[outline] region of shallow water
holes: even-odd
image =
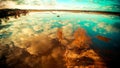
[[[7,44],[9,46],[7,50],[4,51],[6,51],[10,49],[14,49],[8,54],[4,54],[7,56],[6,63],[6,65],[9,67],[19,68],[24,66],[25,68],[29,67],[30,68],[52,68],[55,66],[54,65],[58,68],[65,68],[65,61],[62,59],[64,58],[62,54],[64,54],[65,50],[65,49],[63,46],[61,50],[61,40],[60,42],[58,38],[57,40],[57,33],[58,29],[62,29],[62,32],[65,39],[69,40],[69,42],[67,41],[68,44],[62,43],[62,45],[66,45],[66,46],[70,43],[76,38],[73,36],[75,31],[79,28],[80,28],[84,29],[89,37],[91,38],[92,44],[89,45],[91,49],[93,49],[101,58],[106,65],[107,68],[113,68],[116,66],[120,66],[117,64],[117,60],[118,60],[120,55],[119,52],[120,44],[119,40],[120,30],[120,18],[119,16],[111,15],[97,14],[79,13],[59,12],[53,12],[55,13],[47,12],[30,12],[28,15],[19,17],[18,19],[11,18],[6,22],[3,21],[3,23],[0,27],[0,43],[1,48],[4,47],[2,52],[2,48],[1,51],[0,57],[2,57],[5,46]],[[108,39],[109,37],[111,41],[107,42],[98,38],[96,37],[99,35]],[[15,50],[12,45],[14,45],[11,43],[14,43]],[[18,53],[14,51],[17,51],[16,49],[18,49],[19,50]],[[12,55],[13,52],[16,55]],[[26,56],[24,56],[24,51],[25,53]],[[89,41],[86,41],[86,45],[87,43]],[[17,57],[13,59],[12,57]],[[22,50],[23,48],[23,52]],[[27,51],[27,55],[26,53]]]

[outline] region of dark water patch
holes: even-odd
[[[0,39],[10,37],[12,34],[12,32],[8,32],[10,33],[6,33],[0,34]]]
[[[54,22],[54,24],[52,24],[51,28],[57,28],[55,27],[60,28],[63,26],[63,25],[58,22]]]
[[[43,29],[36,31],[36,33],[40,33],[43,32]]]
[[[117,22],[112,25],[115,29],[120,30],[120,22]]]
[[[115,48],[112,44],[108,45],[99,44],[93,43],[93,45],[91,45],[91,47],[103,60],[106,64],[108,68],[112,68],[119,67],[119,64],[120,60],[119,62],[120,52],[119,48],[120,48],[120,47],[119,47]]]
[[[11,26],[12,25],[0,25],[0,30],[4,28],[7,28]]]

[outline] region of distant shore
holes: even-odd
[[[25,10],[31,12],[54,12],[52,11],[61,12],[66,12],[79,13],[83,13],[96,14],[100,14],[111,15],[115,15],[120,16],[120,12],[116,12],[106,11],[102,11],[88,10],[79,10],[65,9],[18,9],[21,10]],[[7,10],[9,9],[0,9],[0,11]],[[13,12],[15,10],[16,12],[16,9],[12,9]]]

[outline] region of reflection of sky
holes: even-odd
[[[30,8],[34,9],[32,8],[41,9],[41,8],[44,9],[42,8],[48,9],[52,9],[50,8],[55,9],[73,9],[88,10],[94,10],[109,11],[120,11],[119,5],[120,7],[119,3],[120,1],[118,0],[113,0],[115,1],[111,0],[101,0],[103,1],[99,0],[13,0],[13,2],[17,3],[15,4],[24,5],[28,5],[26,6],[21,7],[17,6],[15,7],[16,6],[11,6],[16,8],[18,7],[19,8]],[[10,4],[10,2],[6,3],[9,4]],[[0,2],[2,2],[1,0]],[[9,5],[8,7],[10,7]]]
[[[99,45],[99,44],[103,43],[103,44],[99,46],[113,46],[114,43],[117,46],[119,46],[119,38],[118,38],[120,34],[120,18],[119,16],[109,15],[102,15],[90,14],[86,14],[76,13],[78,14],[72,13],[62,13],[57,12],[56,14],[59,14],[60,16],[59,18],[55,15],[48,12],[49,13],[30,13],[29,15],[25,16],[23,16],[17,19],[13,19],[11,18],[8,22],[9,24],[13,24],[10,27],[2,30],[1,33],[7,30],[8,33],[0,35],[0,38],[13,37],[17,38],[22,37],[20,38],[25,38],[32,35],[43,34],[47,35],[52,38],[55,38],[56,36],[57,27],[58,28],[63,28],[63,32],[65,37],[71,37],[71,35],[73,35],[74,30],[75,30],[79,27],[81,27],[85,29],[90,37],[93,39],[93,43],[94,42]],[[97,35],[101,35],[113,39],[109,42],[111,43],[106,43],[96,38]]]

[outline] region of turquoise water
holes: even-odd
[[[120,67],[119,63],[120,63],[119,59],[120,55],[120,16],[112,15],[109,14],[105,15],[106,14],[88,13],[85,12],[83,13],[65,12],[54,11],[50,12],[46,12],[30,12],[25,16],[21,16],[16,19],[13,17],[9,17],[9,20],[3,19],[4,15],[3,13],[0,22],[0,68],[67,68],[67,61],[69,61],[74,58],[76,61],[70,63],[84,64],[82,65],[77,65],[81,68],[89,68],[89,63],[92,63],[93,67],[90,68],[101,68],[105,67],[110,68],[118,68]],[[39,10],[43,9],[52,10],[50,9],[59,10],[82,10],[93,11],[114,12],[120,12],[120,0],[0,0],[0,9],[6,9],[4,8],[15,9],[32,9]],[[78,34],[81,35],[76,38],[74,35],[76,31],[77,30],[78,30]],[[82,56],[85,52],[85,56],[81,57],[76,57],[76,52],[78,56]],[[86,41],[86,37],[88,39],[87,34],[90,38],[91,39]],[[69,58],[70,57],[66,62],[65,58]],[[93,50],[93,53],[88,51]],[[83,38],[82,35],[81,30],[82,32],[83,30]],[[86,45],[90,46],[88,49]],[[92,44],[88,44],[91,42],[92,40]],[[17,10],[16,12],[15,10],[15,16],[16,14]],[[62,36],[64,38],[61,38],[61,34]],[[76,45],[81,47],[76,47]],[[99,64],[94,64],[97,62]],[[79,67],[75,67],[76,65],[73,67],[77,68]],[[6,13],[5,16],[8,12],[4,12]],[[80,53],[79,55],[78,53],[79,51]],[[77,29],[82,28],[79,30]],[[88,63],[88,66],[84,66],[87,65]],[[100,61],[98,59],[99,57]],[[9,11],[8,14],[9,16]],[[75,48],[75,53],[74,51]],[[84,60],[79,60],[82,59]]]
[[[35,13],[30,13],[26,16],[22,16],[18,19],[10,18],[10,20],[6,22],[5,21],[3,25],[10,25],[9,27],[3,28],[0,31],[0,39],[2,44],[6,44],[11,41],[15,42],[20,48],[22,46],[19,44],[21,41],[30,37],[33,37],[40,34],[45,35],[53,39],[56,38],[56,33],[58,28],[62,28],[63,30],[63,32],[66,38],[69,37],[73,36],[74,31],[79,27],[85,29],[85,30],[92,40],[93,44],[91,46],[94,50],[98,52],[100,56],[102,56],[103,59],[111,59],[108,61],[109,60],[105,60],[108,64],[108,66],[112,64],[114,65],[117,59],[118,59],[119,53],[120,41],[119,43],[120,37],[119,39],[120,31],[120,18],[119,16],[111,15],[92,14],[82,13],[75,13],[59,12],[55,12],[55,14],[54,14],[50,12],[38,13],[40,12],[33,12]],[[99,35],[102,36],[104,36],[111,39],[109,42],[105,42],[104,40],[101,40],[95,37]],[[59,17],[56,16],[59,15]]]
[[[8,30],[8,33],[7,34],[3,33],[1,33],[0,38],[5,38],[5,36],[3,35],[9,36],[11,35],[12,37],[14,34],[14,30],[19,32],[16,33],[18,33],[22,31],[22,29],[27,28],[31,30],[32,32],[38,34],[36,33],[46,32],[46,30],[47,30],[51,31],[50,33],[52,33],[52,32],[52,28],[53,30],[57,28],[67,27],[65,29],[68,27],[71,31],[72,32],[73,32],[79,27],[84,28],[87,32],[90,37],[91,35],[91,37],[96,44],[98,44],[98,46],[106,46],[110,47],[110,45],[112,46],[111,44],[115,45],[112,47],[115,47],[120,46],[116,43],[120,41],[119,40],[118,38],[120,33],[120,18],[119,16],[109,15],[99,15],[93,14],[77,13],[64,13],[64,12],[53,14],[49,12],[46,13],[30,13],[30,14],[26,16],[22,16],[21,18],[15,19],[14,20],[10,19],[7,23],[7,24],[11,24],[11,26],[7,28],[4,28],[3,31],[6,30]],[[112,39],[111,42],[107,43],[106,43],[95,38],[97,35],[101,35]],[[60,15],[60,17],[57,17],[57,15]],[[36,30],[34,29],[36,26]],[[102,44],[104,45],[100,45],[100,43]],[[13,32],[13,35],[12,34]]]

